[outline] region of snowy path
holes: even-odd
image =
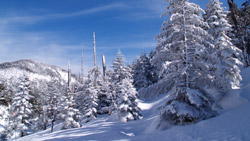
[[[241,141],[250,140],[250,93],[250,69],[242,71],[242,74],[244,79],[242,84],[241,89],[232,91],[229,97],[225,98],[222,103],[224,110],[220,116],[207,120],[198,123],[193,125],[181,126],[176,126],[164,131],[157,131],[151,129],[154,127],[154,122],[159,114],[159,106],[166,100],[167,96],[163,96],[154,101],[153,100],[146,103],[140,103],[139,106],[141,107],[144,118],[141,120],[133,121],[126,123],[122,123],[113,119],[110,117],[101,117],[94,121],[87,124],[80,128],[75,129],[63,130],[56,131],[52,133],[49,133],[49,129],[35,134],[18,139],[20,141],[37,141],[41,140],[52,141],[58,141],[73,140],[77,141],[88,140],[99,140],[103,141],[112,140],[124,140],[163,141],[182,140],[187,141],[200,140],[204,141],[217,140],[219,141],[224,140]]]

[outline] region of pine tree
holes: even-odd
[[[207,91],[207,87],[213,87],[213,81],[215,80],[216,76],[212,70],[209,69],[213,68],[213,63],[216,58],[212,53],[214,47],[211,42],[212,38],[204,29],[209,27],[203,20],[201,13],[204,12],[199,6],[186,0],[166,0],[170,4],[167,8],[167,12],[162,15],[170,14],[170,19],[162,24],[162,32],[157,37],[159,42],[156,50],[156,54],[152,61],[161,64],[161,70],[159,75],[162,79],[161,81],[165,82],[165,87],[173,87],[169,94],[169,98],[163,106],[161,110],[159,126],[164,126],[164,122],[168,121],[169,123],[182,125],[213,117],[217,114],[213,107],[215,103],[212,97]]]
[[[140,109],[137,104],[138,104],[136,100],[137,100],[137,93],[133,85],[132,84],[132,80],[128,78],[124,78],[118,85],[119,89],[117,95],[117,111],[118,119],[123,122],[125,122],[142,118],[142,117],[139,112],[140,110]]]
[[[153,84],[153,72],[151,64],[149,59],[145,53],[144,53],[139,57],[141,58],[137,58],[133,64],[132,68],[133,70],[133,75],[134,85],[137,90],[148,87],[148,86]]]
[[[21,81],[19,86],[19,90],[15,93],[13,101],[13,103],[11,106],[12,117],[11,117],[13,121],[11,126],[13,127],[18,134],[22,137],[28,134],[28,132],[31,127],[31,120],[33,112],[33,106],[31,102],[31,100],[33,97],[31,95],[30,82],[28,78],[27,77],[23,77]]]
[[[11,104],[13,97],[13,91],[9,89],[7,84],[3,82],[1,83],[0,81],[0,100],[2,104],[7,106]]]
[[[96,119],[97,115],[98,99],[98,92],[95,86],[94,85],[94,81],[92,81],[89,79],[86,83],[86,88],[84,92],[83,106],[84,116],[85,122],[88,122],[94,119]]]
[[[118,83],[122,81],[123,79],[128,78],[132,78],[131,71],[131,69],[125,65],[125,60],[123,56],[123,55],[120,50],[118,50],[117,55],[115,60],[113,61],[112,66],[113,71],[112,78],[111,78],[114,83]]]
[[[112,91],[110,79],[106,76],[105,75],[105,80],[101,81],[100,85],[99,83],[98,94],[98,106],[97,110],[98,114],[108,114],[109,112],[110,106],[111,106],[113,101],[112,100]]]
[[[119,119],[124,122],[126,122],[130,120],[135,120],[139,118],[141,118],[141,116],[139,113],[139,109],[137,105],[136,98],[137,100],[137,93],[132,83],[133,83],[132,79],[131,68],[127,67],[125,64],[125,60],[120,50],[119,50],[117,54],[117,56],[113,63],[112,68],[113,68],[112,77],[112,89],[114,89],[115,93],[113,94],[116,94],[112,96],[113,101],[115,101],[111,107],[114,112],[114,109],[116,114],[117,112],[118,119]]]
[[[242,21],[241,19],[242,25],[242,31],[244,34],[244,41],[245,47],[247,51],[248,58],[249,60],[250,50],[250,0],[245,1],[242,5],[241,14],[242,19],[241,17]],[[250,60],[248,62],[249,64],[247,65],[250,65]]]
[[[97,113],[98,113],[102,114],[102,110],[99,104],[100,104],[99,95],[101,96],[103,78],[101,77],[101,73],[99,67],[95,66],[90,70],[88,74],[88,78],[83,85],[79,87],[77,94],[77,101],[76,101],[79,108],[79,109],[83,115],[83,122],[88,122],[92,120],[97,118]]]
[[[68,88],[67,87],[67,92],[65,96],[62,98],[63,100],[61,104],[61,109],[60,107],[61,112],[60,116],[63,120],[63,123],[61,129],[77,128],[80,127],[80,123],[81,115],[78,109],[76,109],[76,106],[75,102],[74,97],[75,94]]]
[[[204,16],[205,21],[208,23],[209,27],[210,27],[208,31],[213,37],[214,38],[213,43],[215,46],[215,50],[214,52],[218,59],[216,62],[217,62],[216,68],[215,68],[220,77],[216,79],[216,84],[218,88],[220,94],[219,98],[222,98],[221,94],[226,94],[232,87],[233,86],[239,86],[241,80],[240,69],[238,66],[242,63],[237,59],[241,57],[241,50],[240,50],[231,43],[231,38],[227,36],[227,33],[231,31],[231,25],[228,23],[227,18],[227,13],[221,6],[222,3],[219,2],[219,0],[210,0],[209,4],[208,4],[206,9],[206,13]]]
[[[51,132],[53,132],[54,124],[56,121],[58,117],[58,114],[61,112],[57,109],[59,108],[60,97],[60,93],[58,89],[59,88],[63,86],[60,86],[59,82],[55,80],[53,80],[52,83],[49,84],[47,89],[48,95],[47,93],[48,98],[47,105],[47,116],[50,120],[51,124]]]
[[[233,25],[232,28],[233,30],[229,33],[229,37],[232,38],[232,43],[237,47],[242,50],[242,55],[243,57],[242,62],[244,63],[244,67],[246,67],[250,66],[249,53],[250,55],[250,45],[249,28],[250,22],[249,17],[250,13],[248,9],[249,9],[249,1],[247,1],[242,4],[243,8],[241,9],[235,4],[233,0],[228,0],[228,2],[230,13],[228,14],[229,20],[229,22]]]
[[[118,85],[123,79],[128,78],[132,78],[132,76],[130,72],[132,72],[132,70],[128,67],[125,64],[125,60],[123,55],[120,50],[118,50],[117,55],[114,61],[113,62],[111,67],[112,67],[111,79],[111,88],[113,92],[112,95],[112,104],[110,108],[110,114],[117,109],[117,103],[115,102],[117,99],[117,95],[119,88],[117,87]]]

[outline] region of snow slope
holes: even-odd
[[[41,63],[38,63],[31,60],[20,60],[18,61],[12,62],[8,62],[0,64],[0,80],[11,84],[14,85],[20,80],[20,78],[24,76],[24,75],[28,76],[31,81],[36,82],[42,83],[44,81],[48,82],[49,81],[53,78],[60,82],[62,85],[67,83],[68,77],[67,79],[68,73],[67,71],[55,66],[53,66]],[[74,75],[72,75],[72,82],[74,83],[76,80],[76,76]]]
[[[75,129],[63,130],[58,130],[50,134],[49,129],[44,131],[40,132],[18,139],[20,141],[35,140],[39,141],[40,140],[54,141],[58,140],[62,141],[67,140],[74,140],[78,141],[87,140],[137,140],[150,141],[155,140],[159,141],[174,140],[183,140],[187,141],[200,140],[238,140],[250,140],[250,93],[250,68],[242,71],[243,79],[241,89],[236,89],[231,92],[227,98],[223,99],[221,103],[224,109],[220,116],[200,122],[196,124],[184,126],[176,126],[169,129],[163,131],[155,130],[155,121],[157,121],[159,113],[159,106],[165,101],[168,96],[162,96],[156,100],[149,101],[145,102],[141,102],[139,105],[142,109],[142,113],[144,117],[142,120],[134,121],[126,123],[122,123],[118,121],[113,117],[109,117],[105,116],[101,117],[96,120],[89,123],[80,128]],[[60,125],[56,125],[58,129]]]

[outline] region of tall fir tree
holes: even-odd
[[[220,6],[223,4],[218,1],[220,0],[210,0],[209,4],[207,6],[204,16],[205,21],[208,23],[209,27],[208,31],[213,37],[214,38],[213,43],[215,45],[215,49],[214,52],[218,59],[216,62],[216,68],[215,68],[220,77],[216,79],[216,85],[220,91],[219,90],[219,95],[216,96],[220,98],[225,94],[234,86],[239,86],[241,80],[240,69],[238,65],[242,65],[238,58],[241,58],[241,50],[234,46],[231,41],[231,38],[226,35],[232,30],[230,25],[227,20],[227,12]]]
[[[242,4],[242,8],[239,8],[234,2],[234,0],[228,0],[229,9],[230,13],[228,15],[229,22],[233,25],[232,28],[233,30],[229,33],[229,37],[232,38],[232,43],[237,47],[242,50],[242,54],[243,58],[242,60],[244,64],[244,67],[246,67],[250,66],[250,61],[249,57],[250,53],[250,40],[249,33],[250,19],[249,17],[250,13],[248,9],[249,9],[249,2],[248,0],[246,1]]]
[[[217,114],[214,108],[215,102],[213,98],[206,87],[213,87],[215,78],[218,76],[210,69],[214,67],[213,63],[216,62],[216,56],[212,54],[214,47],[210,40],[214,39],[206,32],[205,28],[209,26],[203,21],[202,14],[204,11],[197,5],[186,0],[166,0],[168,3],[167,11],[162,16],[169,15],[170,19],[162,24],[162,32],[157,37],[159,42],[156,50],[156,54],[152,61],[161,65],[161,70],[159,75],[165,83],[165,87],[171,86],[172,90],[170,91],[168,100],[166,102],[162,107],[160,117],[159,126],[163,127],[165,122],[172,124],[178,124],[182,125],[213,117]]]
[[[150,63],[150,61],[146,54],[144,52],[140,57],[136,59],[132,66],[133,73],[133,78],[134,82],[133,83],[136,89],[139,90],[139,89],[148,87],[148,86],[153,84],[154,79],[153,72],[153,68]]]
[[[137,94],[136,90],[132,84],[132,79],[126,78],[125,77],[118,85],[119,89],[117,95],[117,102],[116,100],[117,106],[117,115],[119,120],[123,122],[131,121],[132,120],[141,119],[142,117],[139,112],[140,110],[139,106],[138,108],[137,98]]]
[[[137,93],[133,85],[132,76],[131,72],[132,72],[131,68],[126,66],[125,64],[125,60],[120,50],[119,50],[117,54],[117,56],[113,63],[112,68],[113,68],[112,77],[112,82],[113,88],[115,92],[113,96],[113,100],[115,101],[113,105],[112,110],[114,110],[118,117],[117,118],[124,122],[130,121],[131,120],[135,120],[139,118],[141,118],[141,116],[139,113],[139,108],[137,104]]]
[[[113,71],[112,78],[111,78],[114,83],[118,83],[122,81],[123,79],[128,78],[132,78],[131,72],[132,70],[128,67],[125,65],[125,60],[123,55],[120,50],[118,50],[117,55],[114,61],[113,60],[112,67]]]
[[[76,128],[80,127],[81,117],[81,113],[79,111],[76,107],[75,101],[74,96],[75,98],[75,93],[73,93],[68,87],[67,90],[66,95],[62,98],[60,110],[61,111],[60,116],[63,121],[61,129],[64,130],[62,129]]]
[[[97,114],[98,100],[98,92],[95,86],[94,85],[94,81],[92,81],[89,79],[86,83],[86,88],[84,92],[83,105],[84,119],[85,122],[88,122],[92,120],[97,118]]]
[[[97,118],[97,115],[98,111],[96,110],[100,110],[99,113],[102,113],[100,106],[99,108],[100,101],[99,98],[98,100],[102,85],[102,80],[101,73],[99,67],[95,66],[88,72],[88,78],[85,82],[79,89],[77,93],[77,103],[80,110],[83,115],[83,122],[88,122],[92,120]]]
[[[113,100],[112,104],[110,108],[110,113],[111,113],[117,109],[117,103],[115,102],[117,99],[117,95],[119,88],[117,87],[118,83],[120,83],[123,79],[128,78],[132,78],[131,71],[131,69],[125,65],[125,60],[123,55],[120,50],[118,50],[117,55],[115,59],[112,64],[111,83],[112,86],[111,87],[113,92],[112,95],[112,100]]]
[[[112,98],[112,88],[110,78],[106,75],[104,80],[100,81],[98,91],[98,109],[97,107],[98,114],[108,114],[113,101]]]
[[[47,112],[46,116],[49,118],[48,123],[50,120],[51,132],[53,132],[54,128],[54,124],[58,118],[59,112],[60,114],[59,108],[60,96],[61,98],[60,93],[60,91],[58,89],[62,87],[58,81],[54,80],[53,79],[52,83],[48,84],[48,89],[47,87],[48,95],[47,93],[48,98],[47,105],[47,109],[46,113]]]
[[[12,121],[12,125],[9,125],[15,130],[12,132],[16,132],[17,135],[22,137],[26,135],[28,135],[28,133],[31,128],[32,114],[34,114],[33,107],[32,102],[31,104],[31,99],[33,99],[33,97],[31,94],[30,82],[29,78],[25,76],[25,77],[20,80],[19,90],[15,93],[12,105],[11,106],[11,113],[12,117],[11,118],[13,122]]]
[[[247,49],[247,53],[249,58],[250,52],[250,0],[248,0],[246,1],[242,4],[241,14],[242,27],[244,34],[244,43]],[[250,64],[250,59],[249,61],[249,66]]]

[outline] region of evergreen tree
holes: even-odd
[[[233,0],[228,0],[229,7],[230,13],[228,14],[229,20],[229,22],[233,25],[232,28],[233,29],[229,34],[230,38],[232,38],[232,43],[237,47],[242,50],[243,60],[244,66],[247,67],[250,65],[249,55],[250,53],[250,43],[249,31],[250,21],[249,14],[250,16],[249,7],[249,1],[247,1],[242,4],[243,8],[241,9],[235,4]]]
[[[67,87],[67,92],[65,96],[61,99],[63,100],[61,104],[61,109],[60,107],[61,112],[60,116],[63,120],[63,123],[61,129],[77,128],[80,127],[80,123],[81,115],[78,109],[76,109],[76,106],[74,98],[75,93],[71,92],[72,91],[68,88]]]
[[[14,133],[15,132],[16,132],[22,137],[28,134],[28,133],[31,128],[32,115],[34,111],[33,110],[33,106],[31,102],[31,99],[33,99],[33,96],[31,95],[30,82],[28,78],[27,77],[23,77],[21,81],[19,86],[19,90],[15,93],[12,105],[11,106],[12,117],[11,118],[13,122],[12,123],[11,127],[15,129]]]
[[[233,86],[239,86],[241,80],[240,69],[238,66],[242,63],[237,59],[241,57],[241,50],[240,50],[234,46],[231,42],[231,38],[227,36],[227,32],[231,31],[231,25],[228,23],[227,18],[227,12],[221,7],[221,3],[217,0],[210,0],[209,4],[207,6],[206,13],[204,16],[205,21],[208,23],[209,27],[210,27],[208,31],[213,37],[214,38],[213,43],[215,45],[215,49],[214,52],[218,59],[217,58],[216,65],[217,63],[216,68],[215,68],[220,77],[216,79],[216,85],[220,91],[219,94],[224,94],[228,92],[232,87]],[[218,97],[221,98],[221,95]]]
[[[111,106],[113,101],[112,100],[112,93],[110,80],[106,75],[105,80],[100,81],[101,83],[99,84],[98,95],[98,106],[97,110],[99,114],[108,114],[109,112],[110,106]]]
[[[2,105],[6,105],[7,106],[11,104],[13,97],[13,91],[8,88],[8,85],[6,83],[2,82],[2,84],[0,81],[0,100]]]
[[[125,60],[120,50],[119,50],[117,54],[117,56],[113,63],[112,68],[113,68],[112,77],[112,82],[113,88],[115,92],[112,98],[115,101],[111,108],[117,113],[118,119],[119,119],[124,122],[126,122],[130,120],[135,120],[141,117],[139,113],[139,109],[137,105],[136,99],[137,93],[132,83],[133,83],[132,79],[131,68],[127,67],[125,64]]]
[[[247,50],[248,57],[249,59],[250,51],[250,0],[245,1],[242,5],[241,13],[242,28],[244,30],[242,30],[244,34],[244,43]],[[250,63],[249,63],[248,65],[250,65]],[[250,62],[250,59],[249,61]]]
[[[100,68],[97,66],[90,70],[89,75],[89,81],[87,86],[91,87],[90,88],[88,93],[91,91],[95,93],[97,93],[97,99],[96,96],[95,96],[90,99],[91,101],[91,99],[97,103],[93,103],[93,107],[95,107],[97,113],[99,114],[107,114],[109,111],[109,106],[111,105],[111,101],[110,88],[109,78],[105,76],[105,79],[102,77]],[[94,91],[90,89],[95,89],[95,91]],[[91,88],[92,86],[90,85],[93,85],[93,88]],[[96,113],[94,114],[95,116],[96,114]],[[93,111],[94,113],[94,110]]]
[[[204,29],[209,27],[203,20],[201,13],[204,12],[199,6],[186,0],[166,0],[170,4],[167,8],[167,12],[163,14],[163,16],[169,14],[170,19],[162,24],[162,32],[157,37],[159,42],[156,50],[156,54],[152,61],[162,65],[159,75],[162,79],[161,81],[165,82],[165,87],[173,87],[169,94],[169,98],[163,106],[161,110],[159,126],[164,126],[164,122],[183,125],[183,124],[190,123],[213,117],[217,114],[214,108],[215,102],[208,91],[207,87],[213,87],[215,78],[218,76],[211,70],[217,57],[212,54],[214,47],[210,40],[214,39]]]
[[[88,122],[94,119],[96,119],[98,110],[96,109],[100,110],[99,113],[102,113],[101,109],[99,106],[99,101],[98,97],[101,91],[102,83],[101,73],[99,67],[95,67],[91,69],[88,74],[88,78],[82,86],[78,89],[77,95],[77,104],[79,108],[79,109],[84,116],[83,115],[84,122]]]
[[[96,119],[97,115],[98,99],[98,92],[95,86],[94,87],[94,82],[89,79],[86,83],[86,88],[84,92],[83,106],[84,116],[85,122],[88,122],[94,119]]]
[[[47,105],[47,109],[46,113],[47,112],[46,116],[49,118],[48,123],[49,121],[50,119],[51,125],[51,132],[53,132],[54,124],[56,121],[58,117],[58,115],[60,112],[58,108],[59,108],[60,97],[60,93],[58,89],[59,88],[63,86],[60,86],[59,82],[58,82],[55,80],[53,80],[52,83],[49,84],[47,89],[48,95],[47,93],[48,98]],[[47,123],[45,123],[45,127],[46,125]]]
[[[119,90],[117,94],[117,111],[118,119],[123,122],[125,122],[142,118],[142,117],[139,113],[140,110],[137,104],[138,104],[136,100],[137,100],[137,93],[133,85],[132,84],[132,80],[128,78],[125,78],[118,84]]]
[[[125,60],[123,56],[123,55],[120,50],[118,50],[116,58],[113,62],[112,65],[113,72],[112,76],[111,80],[112,78],[112,82],[117,83],[121,82],[123,79],[128,78],[132,78],[131,72],[132,70],[128,67],[125,65]]]
[[[128,67],[125,64],[125,60],[123,55],[120,50],[118,50],[117,55],[115,59],[112,64],[111,83],[111,88],[113,92],[112,95],[112,100],[113,100],[112,104],[110,108],[110,114],[117,109],[117,103],[115,102],[117,99],[117,94],[119,90],[118,85],[123,79],[128,78],[132,78],[132,76],[130,72],[132,72],[132,70]]]
[[[133,70],[133,75],[134,85],[137,90],[148,87],[148,86],[153,84],[153,72],[151,64],[149,59],[145,53],[144,53],[139,57],[141,58],[137,58],[133,64],[132,68]]]

